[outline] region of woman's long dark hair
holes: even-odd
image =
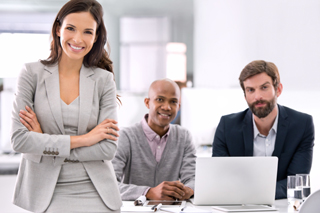
[[[60,42],[60,38],[56,35],[57,28],[61,26],[65,17],[69,14],[73,13],[86,12],[90,12],[93,17],[97,23],[97,29],[96,33],[97,39],[89,53],[84,57],[83,63],[86,67],[90,67],[95,66],[100,68],[105,69],[112,73],[113,71],[112,61],[110,60],[108,52],[103,48],[107,42],[107,34],[103,19],[103,10],[101,5],[95,0],[70,0],[59,11],[53,24],[51,35],[52,37],[51,48],[51,52],[49,57],[45,60],[41,60],[41,64],[50,65],[57,63],[60,59],[63,51]],[[109,48],[109,45],[106,46]]]
[[[51,65],[57,63],[60,59],[63,51],[60,43],[60,39],[57,34],[57,28],[61,26],[65,17],[69,14],[74,13],[85,12],[89,12],[93,17],[97,23],[97,29],[96,33],[97,39],[89,53],[85,56],[83,62],[84,66],[89,67],[98,67],[106,70],[110,72],[114,75],[112,61],[110,60],[108,52],[103,48],[107,42],[107,48],[110,49],[107,40],[107,34],[103,19],[103,9],[101,5],[95,0],[69,0],[60,10],[57,15],[52,28],[51,35],[52,39],[51,44],[51,52],[49,57],[45,60],[41,60],[41,63],[45,65]],[[118,94],[116,99],[121,103]]]

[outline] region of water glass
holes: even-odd
[[[287,177],[287,194],[288,204],[289,204],[293,205],[296,200],[301,200],[302,198],[302,177],[300,176],[293,175]]]
[[[310,195],[311,191],[310,184],[310,175],[308,174],[299,174],[295,175],[302,178],[302,198],[306,198]]]

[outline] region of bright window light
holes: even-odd
[[[167,70],[166,75],[167,73],[167,78],[177,81],[186,82],[186,63],[187,61],[185,53],[186,51],[186,45],[183,43],[168,43],[166,47],[167,53]]]
[[[49,57],[50,51],[50,47],[49,34],[40,34],[8,33],[0,33],[0,62],[1,66],[0,73],[0,78],[8,78],[17,77],[24,63],[33,62],[37,61],[40,59],[45,59]]]
[[[186,53],[186,49],[187,49],[185,44],[183,43],[168,43],[166,46],[167,53],[168,52],[177,53],[181,53],[185,54]]]

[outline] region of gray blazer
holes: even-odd
[[[91,180],[105,204],[111,209],[115,210],[121,208],[121,201],[118,186],[111,161],[116,153],[117,146],[117,142],[110,140],[104,140],[90,147],[82,147],[70,150],[70,136],[65,135],[60,104],[60,96],[58,64],[51,66],[46,66],[39,62],[25,64],[18,78],[15,100],[13,105],[11,138],[13,150],[22,153],[22,157],[18,174],[14,195],[14,204],[33,212],[42,212],[46,210],[50,203],[60,171],[62,163],[64,162],[65,158],[76,159],[82,162]],[[87,68],[82,66],[80,73],[80,114],[78,128],[78,135],[82,135],[88,132],[105,119],[108,118],[117,120],[116,86],[113,80],[113,76],[110,72],[97,68]],[[44,134],[28,131],[26,127],[19,121],[19,111],[27,105],[32,108],[36,114]]]

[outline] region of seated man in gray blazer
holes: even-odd
[[[122,200],[134,200],[144,194],[148,200],[173,200],[177,199],[181,200],[188,199],[194,194],[195,162],[195,150],[190,132],[178,125],[169,124],[175,117],[180,106],[180,90],[178,86],[174,81],[167,79],[154,81],[149,88],[148,98],[143,101],[150,112],[144,116],[141,122],[130,127],[124,128],[120,131],[120,136],[118,142],[118,149],[115,157],[112,162],[114,167],[120,190]]]

